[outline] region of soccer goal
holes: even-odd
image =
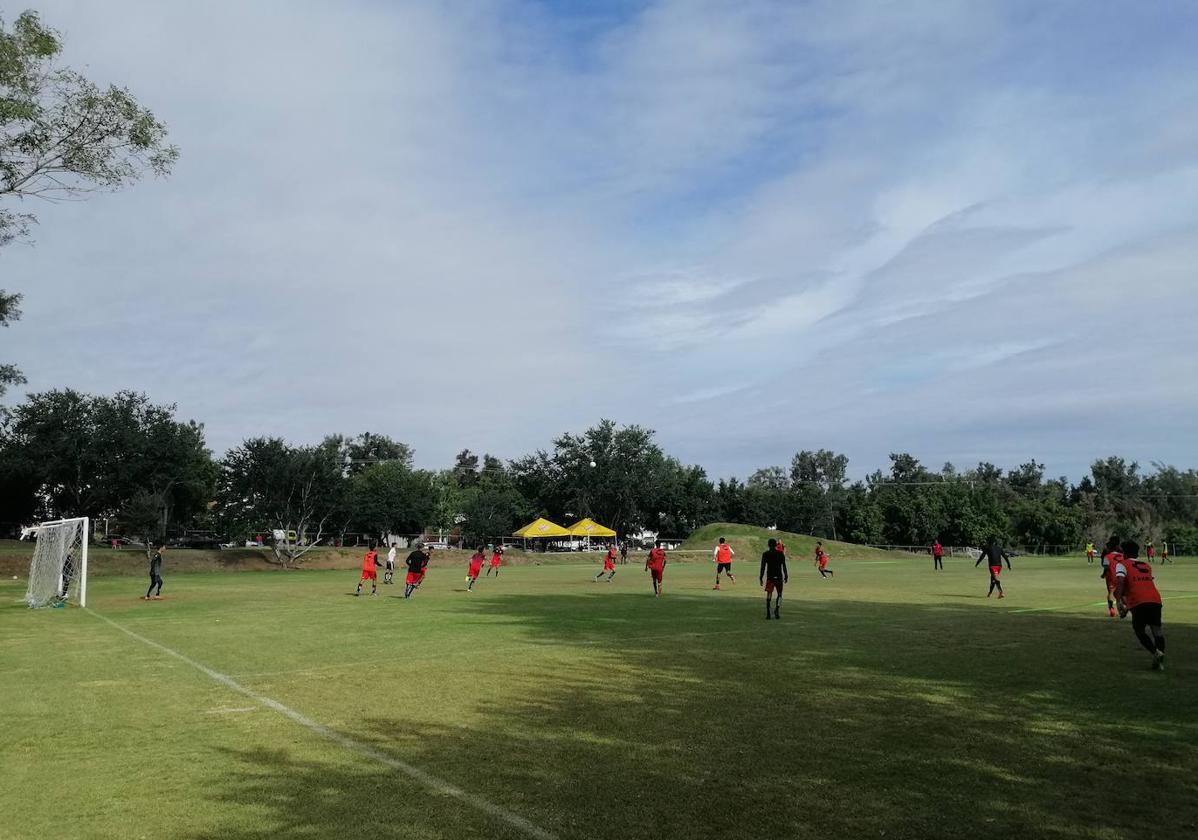
[[[36,544],[30,568],[28,587],[25,600],[33,608],[61,605],[71,601],[86,607],[87,568],[89,533],[89,522],[87,517],[46,521],[36,527]]]

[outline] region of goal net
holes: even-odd
[[[88,521],[86,517],[45,522],[37,526],[36,543],[30,569],[28,588],[25,598],[30,607],[37,608],[73,602],[81,606],[86,606]]]

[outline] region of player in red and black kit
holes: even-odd
[[[1106,587],[1108,612],[1111,618],[1116,618],[1114,593],[1117,587],[1116,565],[1123,557],[1120,547],[1120,541],[1118,535],[1112,535],[1108,541],[1102,553],[1100,576],[1104,581]]]
[[[408,571],[406,576],[404,598],[409,599],[414,591],[423,580],[429,560],[429,556],[425,547],[421,545],[409,555],[406,561]]]
[[[500,569],[502,562],[502,547],[496,546],[493,550],[490,560],[490,563],[486,573],[487,577],[491,575],[492,571],[495,573],[496,579],[499,575]]]
[[[1010,571],[1011,566],[1009,557],[999,544],[997,538],[992,538],[987,546],[983,551],[975,564],[975,568],[986,559],[990,575],[990,584],[987,596],[989,598],[997,588],[1000,599],[1005,597],[999,577],[1004,559]]]
[[[607,581],[610,583],[616,571],[615,566],[618,553],[614,544],[608,546],[603,562],[603,568],[595,577],[592,581],[596,582],[605,574],[607,574]]]
[[[476,582],[481,573],[483,565],[485,561],[484,547],[480,545],[469,561],[466,579],[468,592],[472,592],[474,582]]]
[[[766,619],[780,619],[780,608],[784,585],[788,580],[788,573],[785,554],[778,549],[778,542],[771,538],[768,542],[768,550],[762,554],[759,578],[759,583],[764,587],[766,595]],[[771,617],[771,599],[776,592],[777,598]]]
[[[363,559],[361,576],[355,592],[355,597],[360,596],[363,583],[368,580],[371,582],[371,596],[377,596],[377,568],[380,564],[375,548],[371,547],[366,552]]]
[[[822,541],[817,543],[815,551],[815,564],[820,575],[824,578],[834,576],[834,572],[827,568],[828,564],[829,558],[823,548]]]
[[[1134,541],[1127,541],[1122,544],[1122,557],[1114,563],[1117,580],[1115,595],[1121,619],[1130,611],[1133,619],[1133,629],[1140,642],[1153,656],[1152,669],[1164,670],[1165,646],[1162,624],[1162,601],[1159,591],[1155,585],[1151,565],[1138,561],[1139,547]]]
[[[659,547],[655,547],[649,551],[646,561],[645,569],[650,572],[654,589],[655,597],[660,597],[662,590],[664,568],[667,562],[665,550]]]
[[[934,561],[934,570],[943,570],[943,563],[944,549],[939,540],[935,540],[930,550]]]

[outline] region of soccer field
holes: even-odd
[[[664,597],[655,600],[640,564],[621,565],[613,583],[592,583],[596,564],[510,567],[466,594],[461,570],[435,567],[412,601],[401,600],[402,585],[380,586],[380,598],[351,598],[357,574],[346,571],[168,574],[162,602],[141,602],[141,578],[95,577],[86,609],[31,611],[19,604],[24,581],[0,581],[0,838],[629,838],[928,837],[1184,838],[1198,833],[1198,563],[1158,567],[1169,650],[1167,672],[1153,672],[1128,623],[1107,618],[1097,568],[1080,559],[1015,559],[1004,600],[986,600],[987,573],[958,558],[934,574],[927,560],[880,554],[878,561],[835,561],[836,578],[822,581],[809,563],[794,559],[781,621],[765,621],[755,564],[738,562],[738,583],[713,592],[711,562],[670,564]]]

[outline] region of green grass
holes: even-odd
[[[518,830],[301,726],[107,624],[91,611],[220,672],[337,732],[466,790],[563,838],[1183,838],[1198,834],[1198,563],[1158,568],[1171,658],[1166,674],[1152,672],[1127,623],[1106,618],[1096,569],[1080,558],[1015,561],[1003,602],[985,599],[987,574],[958,559],[934,575],[927,560],[877,553],[855,559],[835,550],[835,580],[821,580],[808,562],[794,562],[781,622],[765,622],[753,563],[738,563],[738,584],[713,593],[710,562],[670,565],[665,598],[654,600],[640,562],[620,567],[613,584],[590,582],[598,564],[512,567],[464,594],[461,569],[437,568],[411,602],[389,587],[376,599],[349,597],[357,575],[343,571],[168,574],[164,602],[141,602],[142,580],[110,576],[92,580],[90,609],[29,611],[18,604],[24,581],[0,580],[0,838],[403,838],[522,837]]]

